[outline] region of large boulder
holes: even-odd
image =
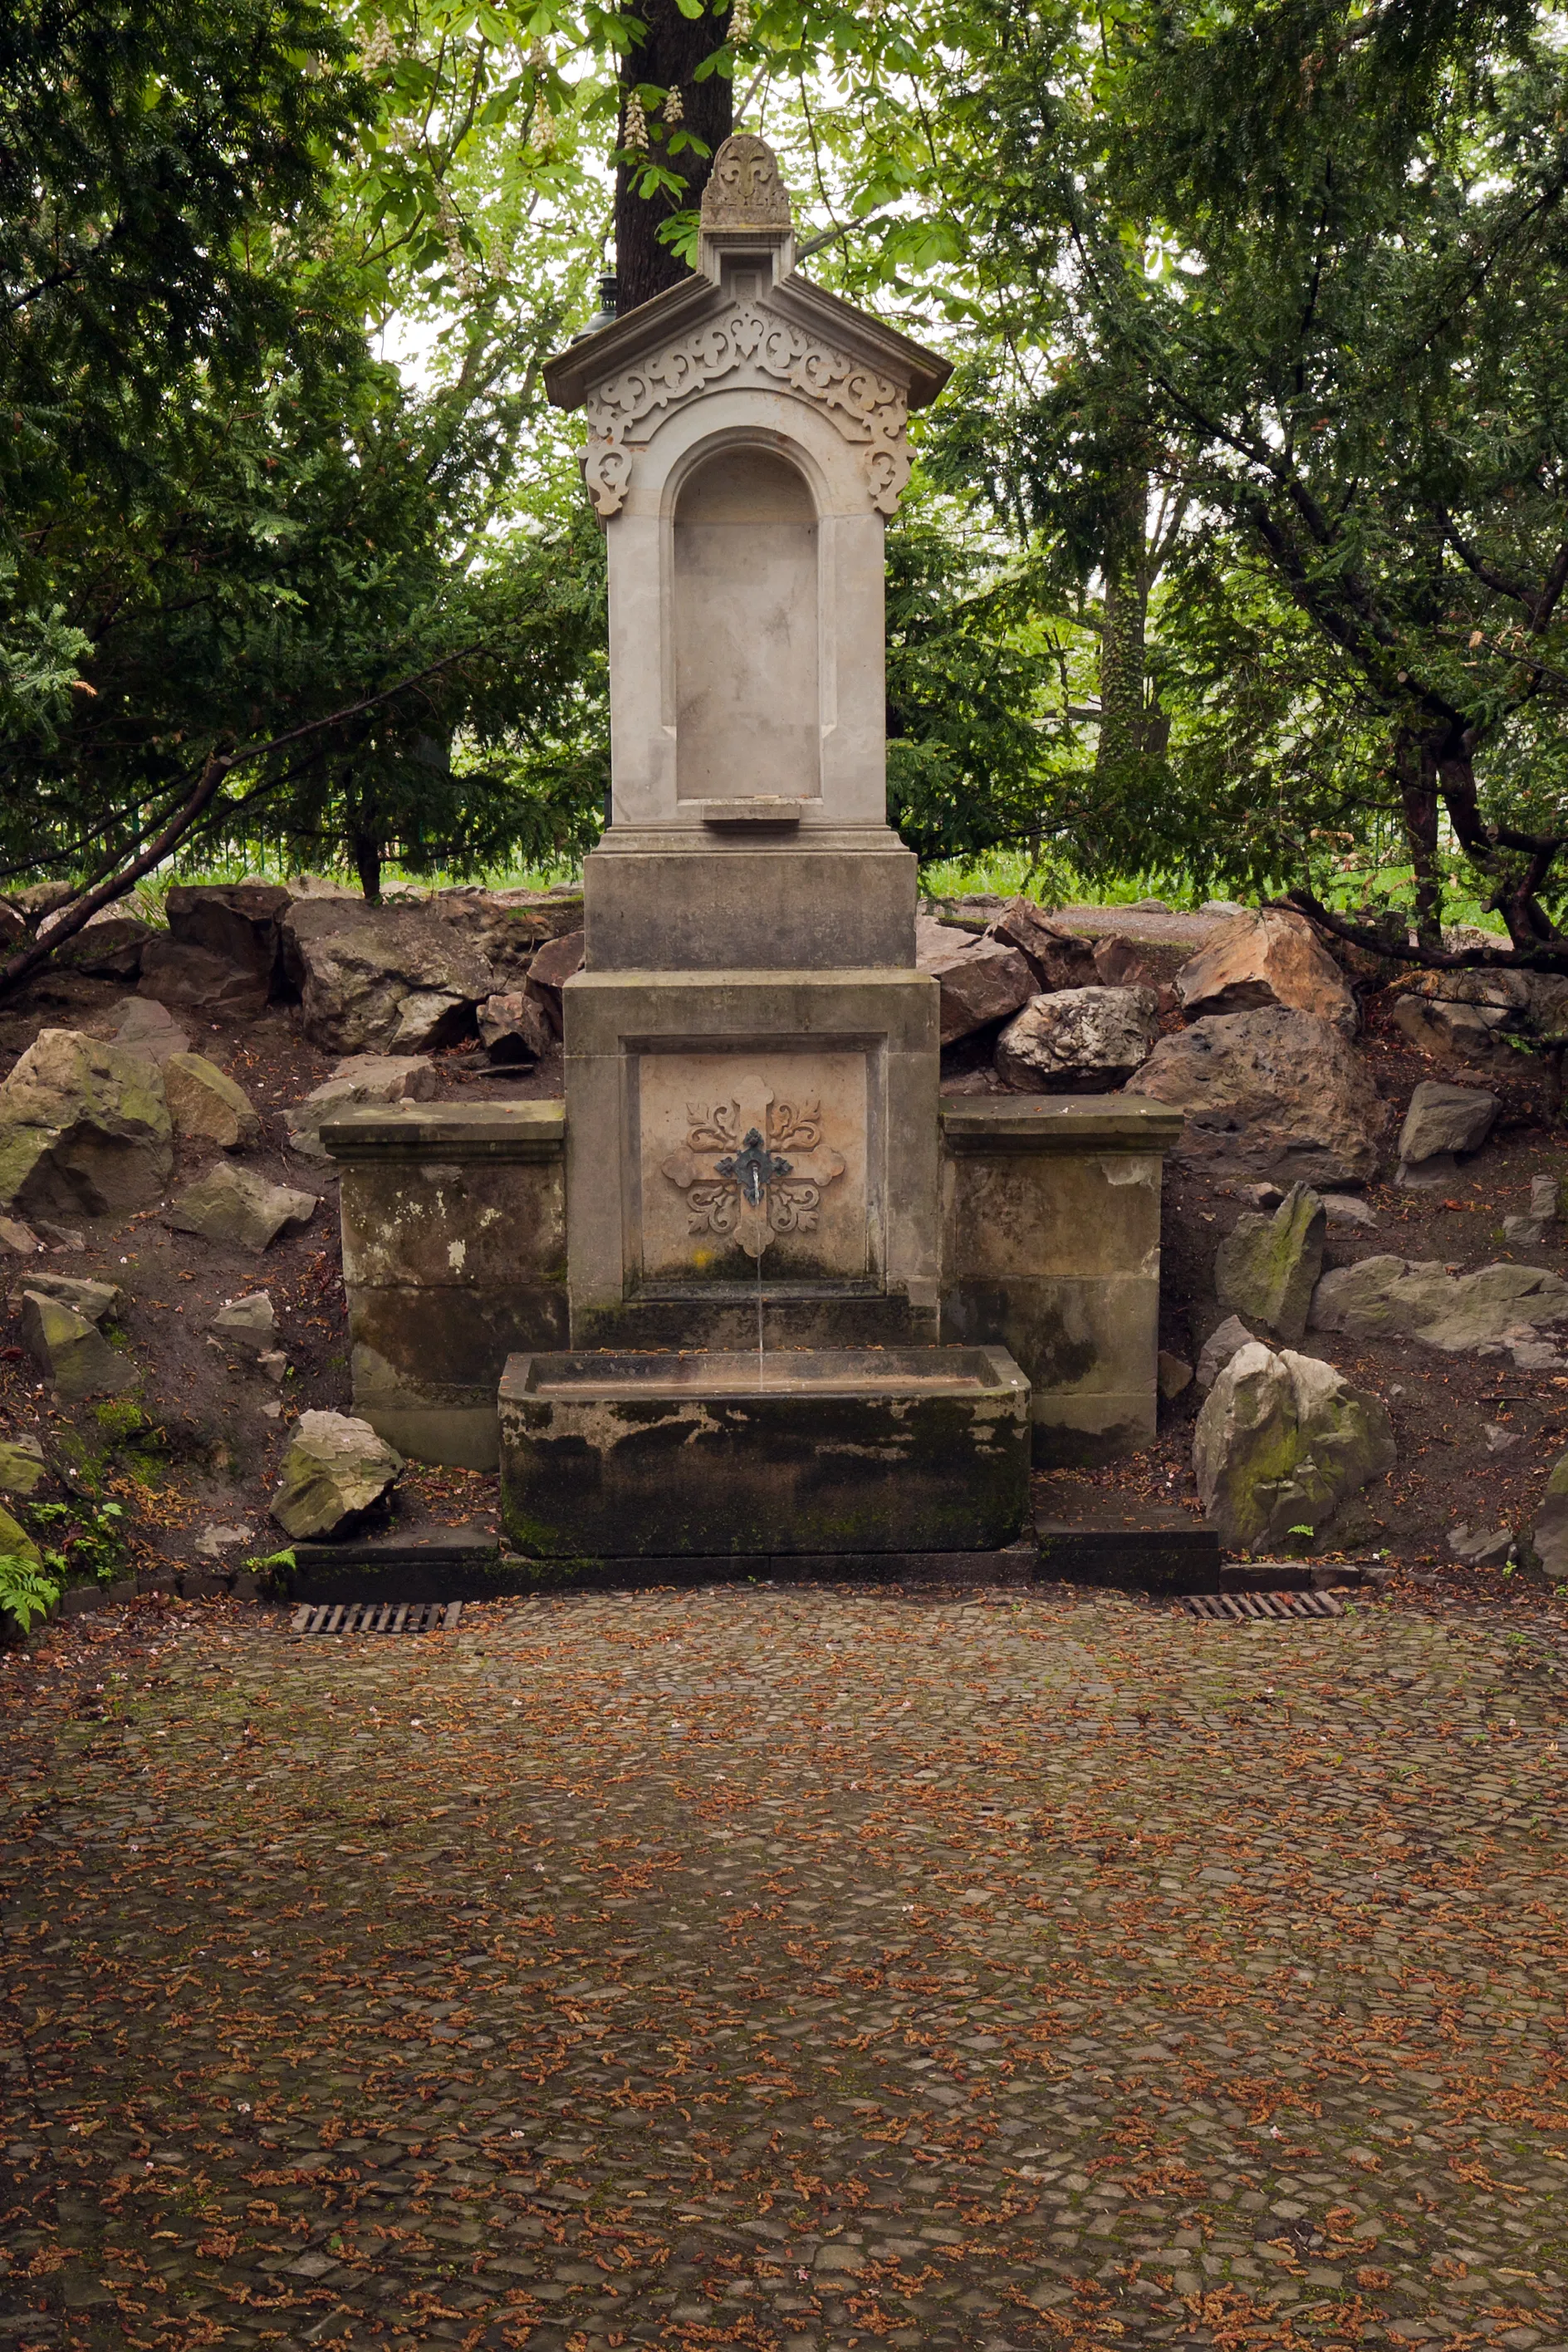
[[[1016,950],[1026,961],[1034,978],[1034,992],[1047,993],[1065,989],[1094,985],[1100,978],[1091,940],[1052,920],[1040,908],[1025,897],[1012,898],[987,928],[986,937]]]
[[[133,997],[122,1001],[114,1010],[114,1029],[110,1042],[127,1052],[136,1053],[163,1067],[172,1056],[190,1050],[191,1034],[165,1007],[153,1000]]]
[[[318,1202],[314,1194],[277,1185],[252,1171],[221,1160],[177,1198],[163,1220],[173,1230],[194,1233],[216,1244],[244,1248],[259,1255],[282,1231],[301,1229],[308,1223]]]
[[[163,934],[153,934],[142,950],[138,984],[140,993],[164,1005],[206,1014],[216,1013],[240,1020],[258,1013],[267,1002],[268,987],[257,975],[203,947]]]
[[[1391,1255],[1377,1255],[1325,1273],[1316,1286],[1310,1312],[1310,1327],[1354,1338],[1413,1337],[1427,1346],[1451,1352],[1510,1343],[1568,1316],[1568,1284],[1547,1270],[1499,1263],[1465,1275],[1450,1275],[1440,1262],[1408,1262]]]
[[[1236,1315],[1227,1316],[1206,1339],[1200,1352],[1194,1376],[1195,1384],[1200,1393],[1206,1396],[1212,1390],[1220,1374],[1240,1349],[1251,1343],[1256,1336]]]
[[[76,1031],[46,1029],[19,1058],[0,1088],[0,1203],[28,1214],[101,1214],[139,1208],[162,1192],[173,1167],[173,1132],[162,1075],[150,1060]]]
[[[1174,981],[1183,1010],[1192,1018],[1271,1008],[1295,1009],[1329,1024],[1348,1037],[1359,1024],[1355,998],[1342,973],[1305,918],[1274,908],[1242,915],[1222,929],[1181,968]]]
[[[301,1413],[281,1465],[279,1483],[269,1506],[273,1516],[291,1538],[301,1540],[345,1532],[387,1494],[403,1466],[402,1459],[364,1421],[335,1412],[311,1411]]]
[[[1568,1579],[1568,1452],[1557,1459],[1549,1476],[1531,1532],[1531,1544],[1538,1565],[1553,1582]]]
[[[556,1036],[563,1034],[563,1008],[562,992],[565,984],[583,965],[586,938],[582,929],[559,935],[538,948],[529,965],[526,984],[527,992],[542,1009]]]
[[[172,939],[183,944],[201,949],[244,973],[265,993],[270,991],[279,959],[281,918],[289,902],[289,893],[281,886],[247,879],[235,884],[175,885],[168,891],[164,909]]]
[[[193,1052],[168,1056],[163,1066],[165,1092],[175,1133],[182,1141],[205,1143],[223,1150],[233,1150],[260,1140],[262,1119],[242,1088],[211,1061]]]
[[[73,1402],[90,1395],[116,1393],[134,1384],[139,1375],[133,1361],[112,1348],[94,1322],[58,1299],[33,1288],[22,1295],[22,1341],[62,1402]]]
[[[1450,1066],[1475,1070],[1500,1077],[1513,1075],[1515,1064],[1523,1071],[1530,1067],[1508,1043],[1502,1013],[1489,1006],[1435,1000],[1409,993],[1397,997],[1391,1010],[1391,1019],[1409,1043],[1430,1057]]]
[[[374,1052],[420,1053],[438,1049],[475,1033],[477,1006],[496,991],[496,973],[459,925],[444,921],[424,906],[373,908],[355,898],[310,898],[290,903],[281,925],[285,970],[300,992],[301,1023],[308,1038],[325,1050],[342,1055]]]
[[[1435,1004],[1467,1005],[1498,1016],[1493,1025],[1545,1044],[1568,1040],[1568,976],[1493,966],[1405,974],[1396,982],[1401,999],[1413,998]],[[1494,947],[1498,943],[1490,935],[1478,934]]]
[[[996,1023],[1016,1011],[1035,992],[1036,982],[1030,963],[1019,950],[997,940],[975,936],[952,926],[918,917],[916,924],[916,968],[938,979],[940,995],[940,1041],[944,1046]]]
[[[523,987],[490,996],[478,1010],[479,1034],[493,1068],[509,1068],[535,1062],[549,1053],[554,1043],[554,1034],[543,1008]]]
[[[1552,1074],[1544,1058],[1518,1046],[1554,1046],[1568,1041],[1568,976],[1506,968],[1486,967],[1402,974],[1390,1012],[1394,1024],[1414,1046],[1449,1066],[1491,1078],[1547,1087]],[[1491,935],[1475,935],[1495,947]]]
[[[60,1275],[45,1268],[31,1268],[10,1294],[10,1303],[20,1309],[28,1293],[36,1293],[62,1304],[90,1323],[99,1325],[107,1318],[119,1316],[125,1304],[125,1292],[116,1284]]]
[[[1398,1146],[1398,1181],[1408,1187],[1437,1186],[1450,1181],[1457,1171],[1457,1154],[1478,1150],[1491,1129],[1500,1108],[1498,1097],[1484,1090],[1426,1081],[1415,1088],[1401,1130]]]
[[[1194,1470],[1206,1517],[1228,1547],[1255,1554],[1284,1544],[1300,1528],[1320,1529],[1351,1494],[1393,1467],[1397,1454],[1390,1417],[1381,1399],[1352,1387],[1332,1366],[1287,1349],[1276,1353],[1257,1340],[1238,1350],[1221,1372],[1196,1421],[1194,1449]]]
[[[1305,1334],[1310,1304],[1321,1270],[1327,1224],[1326,1212],[1317,1193],[1299,1182],[1271,1216],[1243,1213],[1216,1253],[1215,1277],[1218,1304],[1230,1316],[1243,1318],[1253,1331],[1292,1345]]]
[[[104,908],[56,950],[56,963],[65,964],[90,978],[132,982],[138,978],[145,948],[157,935],[148,924],[110,908]]]
[[[1298,1009],[1276,1008],[1205,1018],[1162,1038],[1126,1089],[1181,1109],[1186,1121],[1174,1155],[1217,1176],[1309,1182],[1317,1188],[1367,1181],[1374,1173],[1387,1114],[1365,1064],[1338,1027]]]
[[[1148,989],[1096,986],[1069,989],[1034,997],[1003,1031],[996,1044],[995,1066],[999,1075],[1016,1090],[1035,1092],[1101,1092],[1120,1087],[1147,1058],[1158,1037],[1157,1001]]]
[[[437,1076],[433,1062],[416,1056],[363,1055],[347,1057],[336,1066],[329,1079],[284,1114],[291,1150],[304,1157],[324,1160],[330,1157],[321,1142],[321,1130],[325,1121],[353,1108],[432,1098],[437,1089]]]

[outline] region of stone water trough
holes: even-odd
[[[1030,1384],[1004,1349],[986,1347],[793,1350],[769,1356],[713,1350],[514,1355],[499,1387],[504,1521],[516,1550],[541,1561],[597,1567],[612,1556],[679,1560],[812,1555],[915,1555],[1002,1552],[1029,1525]]]

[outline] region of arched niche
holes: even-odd
[[[816,798],[821,790],[821,705],[817,511],[802,472],[773,450],[740,443],[720,448],[696,465],[679,488],[673,520],[673,638],[675,672],[677,795],[681,801],[721,802],[764,795],[793,799]]]

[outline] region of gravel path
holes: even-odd
[[[1018,2347],[1563,2344],[1568,2237],[1563,1727],[1568,1630],[1563,1616],[1439,1618],[1384,1603],[1329,1622],[1208,1627],[1119,1596],[939,1597],[743,1587],[495,1605],[437,1638],[309,1642],[237,1609],[184,1613],[153,1653],[98,1634],[100,1694],[81,1720],[62,1675],[6,1670],[10,1756],[4,1814],[6,2280],[0,2281],[0,2343],[178,2347],[263,2343],[835,2352],[855,2346]]]

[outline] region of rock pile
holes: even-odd
[[[164,1047],[171,1009],[245,1016],[274,998],[298,998],[302,1031],[311,1042],[338,1055],[424,1054],[473,1036],[487,1006],[496,1066],[538,1058],[560,1033],[560,987],[582,961],[582,899],[575,892],[463,888],[439,892],[399,891],[392,902],[375,906],[337,885],[301,876],[287,886],[257,882],[176,887],[167,896],[168,933],[150,933],[138,950],[140,998],[162,1015],[166,1029],[125,1024],[122,1043],[144,1043],[161,1063],[190,1043]],[[508,1012],[500,1002],[526,990],[531,1009]]]

